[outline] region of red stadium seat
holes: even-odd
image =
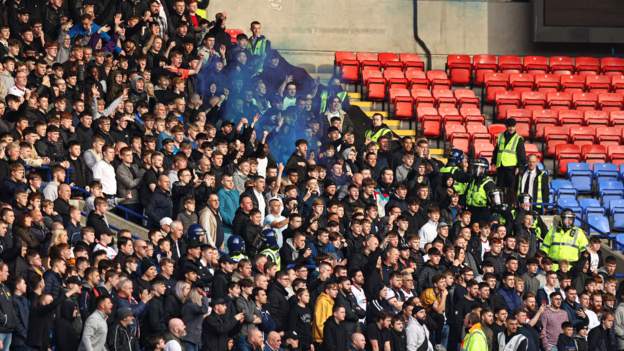
[[[548,62],[548,58],[543,56],[524,56],[523,63],[524,71],[528,73],[535,74],[544,74],[548,72],[549,67]]]
[[[624,146],[620,145],[611,145],[607,146],[607,155],[610,162],[615,164],[619,166],[620,165],[624,163]]]
[[[558,116],[560,125],[571,125],[575,127],[583,124],[584,119],[584,115],[582,110],[560,110]]]
[[[407,88],[408,84],[408,81],[405,77],[403,71],[399,70],[384,70],[383,75],[387,82],[390,89],[395,88]]]
[[[544,108],[546,103],[546,94],[541,92],[531,91],[526,91],[521,94],[522,105],[527,109],[536,109],[540,110]]]
[[[560,84],[560,76],[553,74],[536,74],[535,77],[535,86],[538,91],[546,93],[551,92],[555,92],[559,90]]]
[[[586,110],[588,111],[584,111],[584,123],[587,125],[608,125],[609,123],[609,115],[607,111],[593,110]]]
[[[527,157],[531,155],[536,155],[541,162],[542,159],[542,154],[539,150],[536,144],[525,143],[525,152],[527,156]]]
[[[605,146],[601,145],[583,145],[581,148],[581,156],[584,161],[591,164],[600,162],[603,163],[607,161],[607,151]]]
[[[471,69],[472,71],[471,59],[469,55],[448,55],[447,60],[446,67],[451,80],[452,84],[457,85],[466,85],[470,83],[471,79]]]
[[[571,57],[565,56],[551,56],[550,59],[550,71],[554,74],[565,74],[569,75],[573,73],[574,69],[574,61]]]
[[[478,86],[482,86],[485,82],[485,73],[492,73],[496,72],[498,68],[497,59],[496,55],[487,55],[474,55],[473,57],[474,79],[474,83]]]
[[[386,89],[386,81],[382,78],[369,78],[367,86],[367,94],[368,100],[375,101],[384,101],[386,96],[385,97]]]
[[[512,55],[504,55],[498,57],[498,66],[500,71],[506,73],[520,73],[522,70],[522,58],[518,56]]]
[[[597,140],[599,144],[606,146],[613,145],[619,145],[621,140],[622,128],[621,126],[609,127],[601,126],[597,126],[596,129]]]
[[[391,70],[395,68],[401,70],[403,69],[403,64],[399,59],[399,55],[395,53],[383,52],[385,53],[379,53],[378,58],[379,62],[380,62],[382,67],[386,69],[390,69]]]
[[[445,124],[445,133],[446,139],[450,139],[451,136],[457,133],[466,134],[467,136],[467,133],[464,125],[460,123],[449,123]]]
[[[453,91],[454,95],[457,100],[459,106],[461,107],[468,106],[479,107],[479,98],[475,94],[473,90],[471,89],[458,88]]]
[[[535,126],[535,137],[540,140],[544,140],[544,131],[545,127],[550,126],[556,126],[558,123],[558,111],[556,110],[546,109],[548,110],[534,110],[532,116],[533,123]]]
[[[400,54],[399,55],[399,59],[404,65],[406,69],[413,68],[420,69],[418,70],[424,71],[424,62],[421,57],[417,54],[413,53],[402,53]]]
[[[359,83],[359,65],[358,61],[354,60],[343,60],[341,63],[341,78],[343,82],[348,83]]]
[[[572,94],[567,92],[550,92],[546,94],[547,106],[551,109],[555,109],[559,110],[564,109],[569,109],[572,104]]]
[[[561,84],[563,92],[583,92],[585,89],[585,77],[578,75],[562,75],[561,78]]]
[[[609,114],[609,119],[610,125],[615,126],[624,126],[624,111],[610,111]]]
[[[590,145],[594,144],[596,132],[594,126],[576,126],[570,129],[570,141],[577,145]]]
[[[416,108],[417,117],[420,122],[424,117],[431,116],[439,116],[439,114],[437,108],[429,106],[420,106]]]
[[[451,83],[445,71],[441,70],[431,70],[426,72],[426,76],[429,82],[430,87],[433,89],[437,87],[446,87],[450,90]]]
[[[389,99],[391,103],[394,103],[398,96],[399,97],[410,97],[411,100],[411,94],[409,90],[404,88],[391,88],[393,89],[389,89]]]
[[[428,81],[426,75],[423,71],[419,69],[414,67],[410,67],[405,70],[405,76],[408,81],[411,88],[417,87],[418,88],[428,89]]]
[[[466,126],[466,130],[469,135],[470,135],[472,139],[475,134],[487,134],[489,135],[487,127],[485,125],[477,123],[468,123]]]
[[[546,142],[546,156],[551,157],[555,156],[555,149],[556,145],[563,144],[567,144],[569,139],[569,126],[546,126],[544,129],[544,138]]]
[[[508,109],[515,108],[519,107],[521,103],[521,97],[520,93],[513,91],[504,91],[496,94],[496,100],[497,120],[506,119],[506,112]]]
[[[507,118],[513,118],[519,123],[525,123],[530,124],[532,121],[532,110],[522,108],[520,109],[509,109],[507,112]]]
[[[478,108],[471,105],[462,105],[460,108],[460,114],[465,117],[472,116],[481,116],[481,110]]]
[[[439,114],[442,118],[443,122],[447,123],[448,122],[455,122],[464,123],[464,118],[455,107],[449,106],[443,106],[438,108],[438,112]]]
[[[494,150],[494,146],[491,142],[484,140],[478,139],[478,141],[474,141],[474,153],[477,158],[481,158],[482,157],[488,159],[489,162],[492,163],[492,159]]]
[[[512,90],[517,92],[532,91],[534,84],[534,75],[525,73],[513,73],[509,75],[509,85]]]
[[[491,136],[495,144],[496,142],[499,134],[505,131],[507,127],[503,124],[490,124],[488,127],[488,131]]]
[[[598,74],[600,71],[600,61],[598,58],[590,57],[575,57],[575,69],[577,73],[582,75],[589,74]]]
[[[491,103],[495,101],[495,97],[498,92],[503,92],[507,90],[508,82],[508,74],[504,73],[496,73],[486,73],[484,77],[484,81],[486,92],[485,96],[486,102]]]
[[[334,64],[338,66],[340,66],[344,60],[357,60],[355,52],[342,51],[339,51],[335,52],[335,57]]]
[[[593,93],[598,93],[609,92],[611,85],[611,77],[604,75],[587,75],[586,78],[586,86],[589,91]]]
[[[450,139],[452,147],[463,151],[465,154],[468,153],[470,145],[470,136],[466,133],[456,133],[452,135]]]
[[[377,67],[377,68],[381,67],[381,64],[378,59],[378,53],[366,52],[358,52],[356,55],[357,60],[359,63],[360,67],[362,70],[367,68],[368,67]]]
[[[394,114],[395,118],[402,119],[409,119],[413,118],[413,99],[409,96],[398,96],[394,101]]]
[[[424,116],[421,122],[421,127],[423,135],[428,138],[439,138],[441,135],[441,117],[437,115],[427,115],[429,116]]]
[[[612,78],[611,83],[614,92],[619,93],[624,93],[624,75],[614,75],[610,77]]]
[[[591,110],[596,109],[598,101],[598,95],[593,93],[577,93],[579,92],[573,94],[573,104],[577,110]]]
[[[467,124],[473,123],[477,123],[483,125],[485,125],[485,117],[482,115],[470,115],[464,117]]]
[[[445,88],[437,88],[433,89],[432,93],[438,107],[446,107],[446,106],[455,108],[457,101],[454,95],[452,90]]]
[[[601,93],[598,97],[598,104],[601,110],[606,111],[616,111],[621,110],[624,106],[624,97],[622,94],[614,93]]]
[[[373,67],[370,67],[362,71],[362,82],[364,85],[368,85],[369,79],[373,78],[384,79],[384,83],[385,81],[382,71],[377,68]]]
[[[614,57],[605,57],[600,60],[601,70],[604,74],[609,75],[619,75],[624,74],[624,58]]]
[[[578,145],[570,144],[558,144],[555,148],[555,154],[558,164],[559,164],[558,169],[560,175],[563,175],[567,173],[567,165],[572,162],[580,162],[580,148]]]
[[[435,104],[435,100],[430,90],[415,87],[411,87],[411,95],[414,100],[416,107],[433,107]]]

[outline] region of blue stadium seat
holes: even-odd
[[[613,214],[612,216],[613,220],[613,224],[612,229],[618,231],[624,231],[624,207],[617,207],[613,209]]]
[[[580,193],[592,193],[592,187],[593,173],[588,169],[576,169],[570,170],[568,165],[568,175],[571,182],[574,188]],[[582,163],[579,165],[588,165]]]
[[[597,213],[602,214],[606,213],[604,208],[597,199],[593,198],[584,198],[579,200],[579,204],[583,212],[584,216],[585,216],[590,213]]]
[[[556,199],[565,198],[576,198],[577,192],[573,185],[569,180],[563,179],[555,179],[551,181],[551,187],[553,190]]]
[[[617,165],[610,163],[595,163],[593,166],[593,172],[594,176],[598,181],[603,180],[617,180],[619,175],[618,169]]]
[[[576,198],[566,197],[562,197],[564,198],[559,198],[557,201],[557,205],[559,209],[571,208],[578,208],[582,214],[582,210]]]
[[[598,189],[599,191],[606,190],[624,190],[624,186],[620,181],[616,181],[608,179],[604,179],[606,180],[600,180],[598,183]]]
[[[567,168],[568,175],[570,175],[570,172],[573,171],[590,171],[590,168],[588,163],[584,163],[572,162],[570,163],[568,163]]]
[[[587,217],[588,227],[588,232],[591,236],[591,234],[610,234],[609,219],[602,214],[592,214]]]
[[[607,209],[609,213],[609,214],[613,214],[614,209],[617,208],[624,208],[624,199],[612,199],[614,200],[610,200],[607,204]]]

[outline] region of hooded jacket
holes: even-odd
[[[60,307],[60,313],[55,320],[54,329],[56,350],[63,351],[72,351],[77,350],[79,346],[83,323],[80,314],[74,317],[74,311],[78,310],[78,305],[73,301],[68,299],[63,301]]]
[[[324,326],[328,318],[332,317],[332,312],[334,304],[334,299],[330,296],[324,292],[322,292],[317,299],[314,307],[314,311],[313,330],[312,330],[314,342],[319,343],[323,342],[324,332]]]

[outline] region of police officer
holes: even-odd
[[[497,183],[500,188],[505,189],[508,196],[507,200],[511,203],[515,203],[516,177],[519,167],[523,167],[526,163],[526,157],[524,143],[524,139],[516,133],[516,122],[514,118],[505,119],[506,131],[500,134],[494,151],[494,161],[497,168]]]
[[[492,212],[490,208],[494,205],[501,205],[502,203],[500,196],[496,197],[491,197],[491,195],[497,193],[497,188],[493,180],[487,174],[489,167],[489,162],[484,158],[473,160],[471,167],[472,180],[469,182],[466,194],[466,202],[468,209],[472,214],[472,221],[490,221]]]
[[[585,250],[589,243],[585,233],[582,229],[574,225],[575,213],[570,209],[564,209],[560,217],[561,221],[560,225],[553,225],[550,230],[546,235],[541,246],[541,250],[545,252],[549,258],[556,262],[563,260],[573,263],[578,261],[581,253]],[[553,265],[554,269],[558,266]]]
[[[228,253],[231,259],[237,262],[243,259],[249,258],[245,255],[245,243],[243,239],[238,235],[232,235],[227,242]]]
[[[266,229],[262,231],[262,239],[263,243],[260,249],[260,253],[276,264],[279,272],[281,265],[281,259],[279,251],[280,248],[277,241],[277,237],[275,231],[272,229]]]
[[[456,149],[452,149],[447,162],[446,166],[442,167],[439,172],[443,175],[448,174],[454,179],[454,183],[453,187],[456,192],[461,196],[465,194],[468,181],[469,181],[469,177],[464,170],[463,165],[465,157],[463,151]]]
[[[190,225],[187,230],[187,240],[194,240],[198,241],[202,243],[207,243],[206,232],[201,225],[195,223],[191,225]]]

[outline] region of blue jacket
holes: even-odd
[[[78,36],[89,36],[97,33],[101,26],[94,23],[92,23],[90,31],[88,31],[80,24],[75,25],[69,30],[69,34],[72,39]],[[102,32],[98,34],[105,42],[111,41],[111,37],[106,32]]]
[[[219,199],[220,207],[220,213],[223,221],[224,227],[224,233],[232,234],[232,224],[237,210],[239,206],[240,195],[237,189],[227,190],[221,187],[217,193]]]
[[[13,295],[12,297],[14,308],[16,312],[17,316],[17,323],[15,329],[13,333],[12,345],[21,346],[26,346],[26,341],[29,322],[30,306],[30,301],[25,296],[21,296]]]
[[[522,305],[522,300],[518,294],[516,293],[514,289],[510,289],[505,287],[501,287],[498,291],[497,295],[504,301],[505,306],[509,312],[515,311],[517,309]],[[501,301],[498,298],[497,300]]]

